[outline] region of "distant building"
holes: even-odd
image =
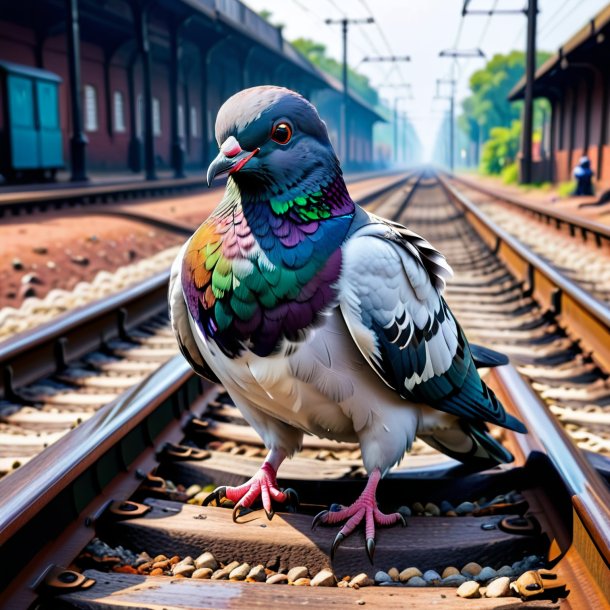
[[[534,91],[535,97],[548,98],[552,108],[550,121],[543,137],[544,147],[534,165],[534,181],[570,181],[574,167],[581,156],[588,156],[597,179],[606,186],[610,186],[610,139],[608,134],[610,105],[610,5],[601,11],[573,36],[546,62],[536,72]],[[510,101],[524,98],[525,79],[521,79],[509,94]]]

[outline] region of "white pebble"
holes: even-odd
[[[463,598],[478,598],[480,595],[480,586],[478,582],[472,581],[466,581],[457,589],[456,594]]]
[[[311,586],[324,586],[328,587],[335,586],[336,580],[334,573],[328,569],[324,569],[317,573],[311,581]]]
[[[499,577],[488,584],[486,589],[485,596],[491,598],[508,597],[510,594],[510,577]]]

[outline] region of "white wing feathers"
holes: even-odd
[[[389,225],[384,222],[375,222],[357,229],[344,246],[342,277],[340,283],[340,307],[352,337],[366,359],[386,384],[403,394],[412,390],[414,386],[449,370],[457,347],[457,327],[440,296],[440,292],[451,270],[444,258],[427,242],[415,234],[397,225]]]

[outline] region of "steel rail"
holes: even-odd
[[[40,574],[48,564],[47,544],[63,535],[65,530],[70,532],[70,544],[60,550],[57,560],[68,562],[75,545],[84,546],[94,535],[93,524],[113,497],[130,497],[140,484],[142,476],[155,467],[155,452],[159,445],[168,442],[179,442],[183,435],[182,430],[200,399],[211,387],[196,376],[181,356],[176,356],[118,399],[102,408],[91,418],[49,447],[41,454],[0,482],[0,493],[3,500],[0,516],[0,543],[5,557],[12,557],[0,577],[0,590],[8,590],[8,596],[15,594],[15,587],[19,587],[18,598],[28,597],[25,607],[36,597],[33,591],[23,591],[23,581],[12,583],[21,569],[30,574]],[[32,540],[37,540],[38,547],[32,548]],[[41,549],[40,555],[34,552]]]
[[[572,523],[572,541],[579,555],[584,558],[589,571],[606,597],[610,600],[610,581],[607,576],[610,565],[610,492],[598,474],[568,437],[557,420],[538,396],[511,364],[490,370],[492,383],[504,405],[525,422],[528,429],[528,435],[514,435],[524,459],[536,452],[546,455],[561,478],[571,499],[575,517]]]
[[[127,337],[129,328],[138,325],[165,307],[169,269],[132,286],[94,302],[67,312],[40,326],[10,338],[0,344],[0,368],[2,375],[0,382],[0,396],[8,398],[15,393],[17,387],[33,381],[64,367],[66,363],[100,347],[104,342],[117,337]]]
[[[74,186],[41,190],[16,191],[0,193],[0,217],[6,216],[10,213],[17,215],[24,212],[29,214],[50,209],[58,209],[71,206],[100,204],[138,197],[150,197],[165,194],[174,194],[178,192],[193,189],[204,189],[206,185],[203,177],[177,179],[164,179],[153,181],[143,181],[107,184],[91,184],[84,186]]]
[[[610,371],[610,309],[579,286],[571,281],[514,237],[487,217],[483,212],[462,193],[457,190],[444,176],[439,175],[439,179],[451,199],[455,202],[478,233],[501,259],[505,262],[513,274],[527,283],[527,291],[534,296],[540,304],[549,308],[563,323],[566,331],[576,340],[581,341],[587,348],[593,360],[606,371]]]
[[[207,190],[206,180],[202,177],[172,178],[149,181],[142,180],[107,184],[96,184],[78,185],[31,190],[0,192],[0,218],[12,214],[17,215],[24,212],[28,214],[67,207],[85,206],[112,203],[137,198],[156,197],[196,189]],[[396,171],[388,172],[370,172],[346,175],[346,181],[353,182],[367,180],[371,178],[398,175]],[[219,179],[213,187],[218,189],[224,187],[224,181]]]
[[[586,239],[587,232],[593,235],[598,246],[602,245],[602,240],[610,241],[610,227],[594,220],[576,216],[560,210],[552,210],[507,194],[498,192],[494,189],[461,176],[449,175],[452,180],[494,198],[534,214],[538,217],[546,220],[548,224],[554,223],[558,229],[563,225],[568,226],[571,235],[575,236],[578,231]]]

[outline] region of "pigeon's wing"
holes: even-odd
[[[180,278],[183,258],[188,241],[180,251],[171,267],[168,297],[171,325],[177,338],[179,349],[187,361],[197,374],[215,383],[219,383],[219,381],[202,356],[193,336],[189,319],[190,314],[185,302]]]
[[[340,287],[340,308],[354,341],[370,365],[384,382],[406,399],[427,404],[439,410],[473,421],[487,421],[518,431],[525,431],[523,424],[505,412],[501,404],[479,376],[466,338],[440,293],[451,271],[444,259],[428,242],[398,225],[372,218],[372,223],[359,228],[344,245],[342,276]]]

